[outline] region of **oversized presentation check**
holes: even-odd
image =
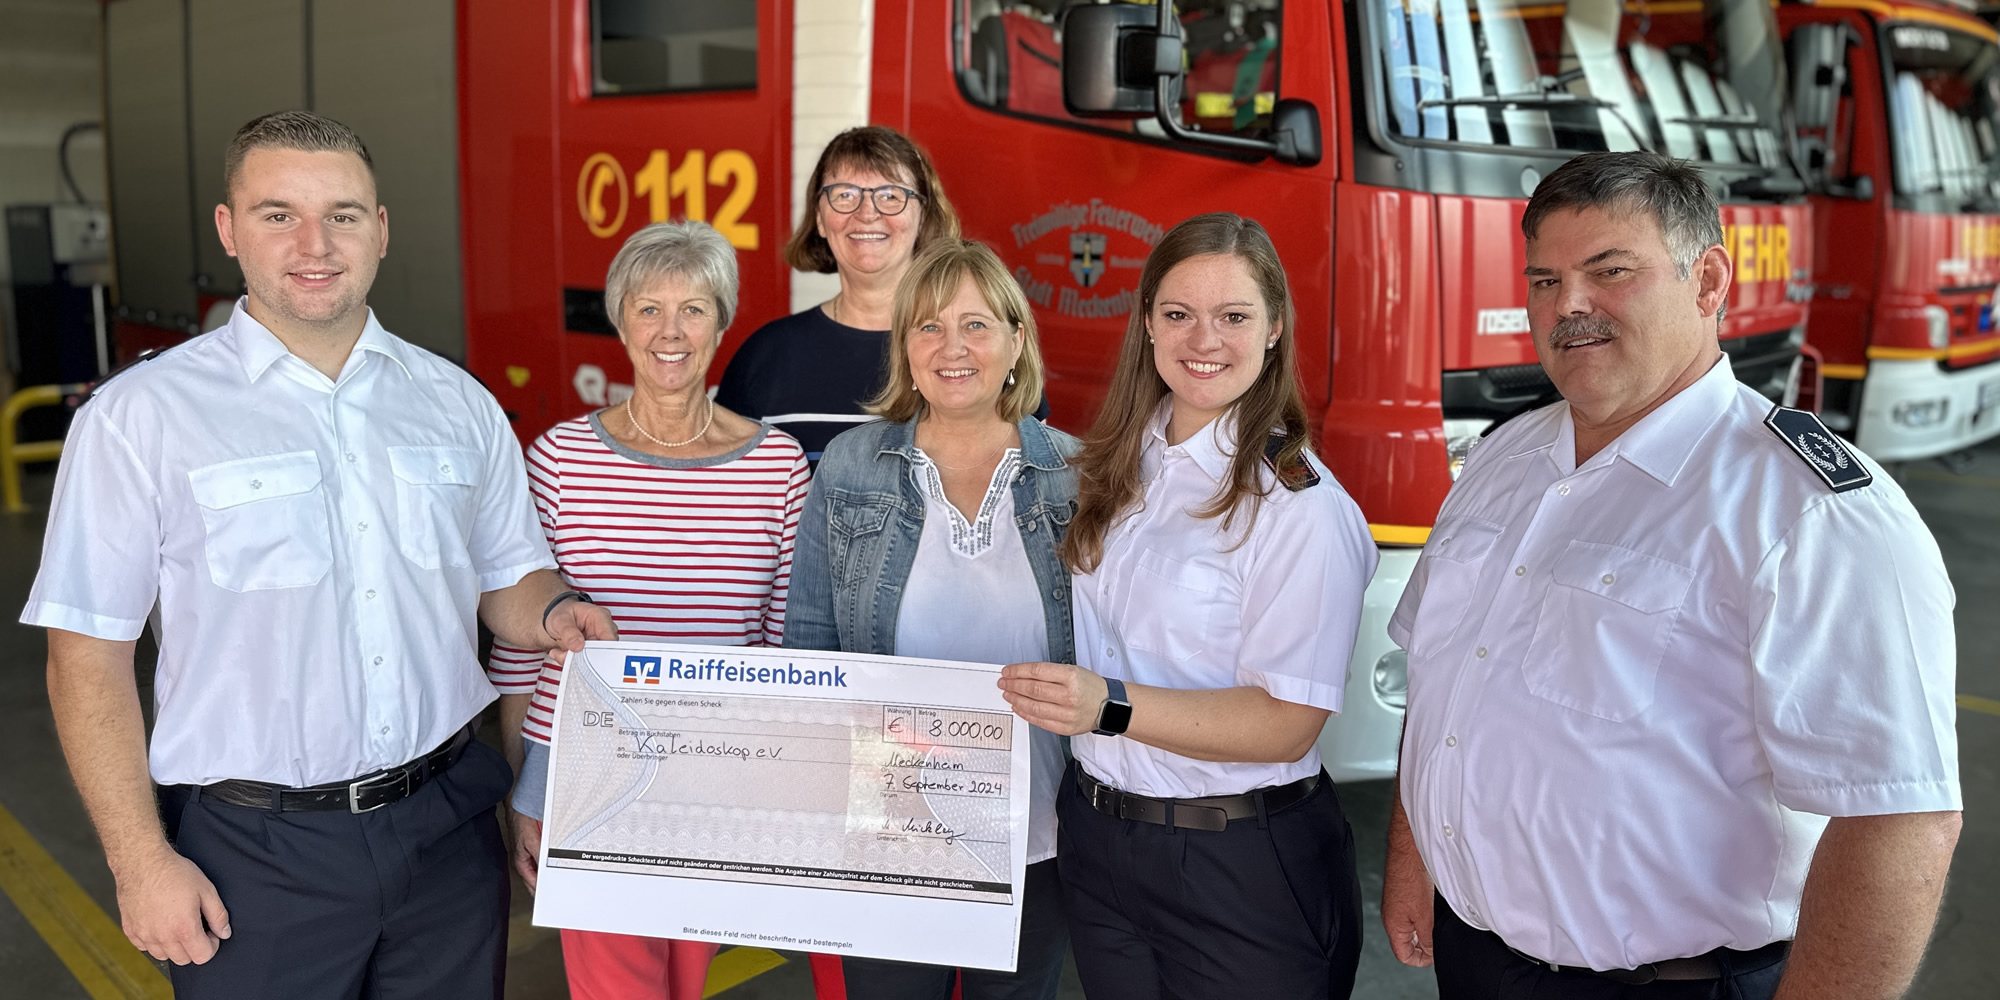
[[[740,647],[593,642],[569,658],[558,700],[534,921],[542,925],[1005,970],[1015,969],[1029,813],[1030,727],[1012,714],[996,687],[998,666],[892,657]]]

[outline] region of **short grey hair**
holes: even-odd
[[[672,275],[684,276],[716,302],[718,331],[727,329],[733,320],[738,300],[738,264],[735,248],[713,226],[701,221],[655,222],[634,233],[615,255],[606,277],[605,308],[614,328],[622,322],[624,302],[628,295],[653,282]]]
[[[307,111],[289,110],[270,113],[251,120],[239,129],[226,150],[224,167],[225,201],[233,196],[233,185],[249,152],[263,148],[279,148],[307,152],[344,152],[358,156],[373,178],[372,158],[357,134],[345,124]]]
[[[1592,209],[1644,212],[1655,219],[1680,280],[1686,280],[1703,251],[1724,241],[1718,202],[1701,172],[1686,161],[1651,152],[1596,152],[1576,156],[1543,179],[1532,195],[1520,225],[1525,239],[1534,240],[1541,222],[1556,211]]]

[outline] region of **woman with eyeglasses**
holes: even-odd
[[[806,187],[813,200],[785,248],[786,262],[797,271],[837,274],[841,291],[819,306],[768,323],[751,334],[728,364],[715,397],[717,404],[753,419],[763,419],[798,439],[814,464],[832,436],[869,418],[862,405],[882,388],[894,293],[916,253],[938,239],[958,239],[959,223],[927,155],[909,139],[891,128],[867,125],[842,132],[823,151]]]

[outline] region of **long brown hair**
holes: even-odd
[[[1079,474],[1078,507],[1059,552],[1073,572],[1094,573],[1102,561],[1104,539],[1110,529],[1141,499],[1140,460],[1147,440],[1147,425],[1168,388],[1156,367],[1148,336],[1149,319],[1161,281],[1174,267],[1196,256],[1227,254],[1244,260],[1258,286],[1270,317],[1283,319],[1279,335],[1255,381],[1229,408],[1236,421],[1230,473],[1210,503],[1194,512],[1201,518],[1223,517],[1224,531],[1233,531],[1236,514],[1246,511],[1252,525],[1261,502],[1273,488],[1263,477],[1267,441],[1274,430],[1285,434],[1284,443],[1270,459],[1277,470],[1303,469],[1310,442],[1295,360],[1296,316],[1284,271],[1267,231],[1257,222],[1232,213],[1210,213],[1186,219],[1166,233],[1147,258],[1140,276],[1137,298],[1104,404],[1073,463]]]
[[[830,141],[820,155],[804,193],[805,209],[783,252],[787,265],[800,272],[833,274],[838,265],[826,238],[818,232],[817,215],[822,198],[820,192],[829,171],[840,166],[867,168],[892,179],[907,175],[918,194],[921,215],[912,251],[920,251],[937,239],[957,239],[961,226],[928,155],[910,139],[888,126],[861,126],[841,132]]]

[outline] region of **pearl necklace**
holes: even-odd
[[[665,442],[653,436],[637,421],[632,411],[631,399],[629,396],[625,405],[625,415],[634,428],[649,441],[662,448],[676,448],[691,444],[703,438],[712,426],[715,409],[712,399],[708,400],[707,419],[697,434],[681,442]]]

